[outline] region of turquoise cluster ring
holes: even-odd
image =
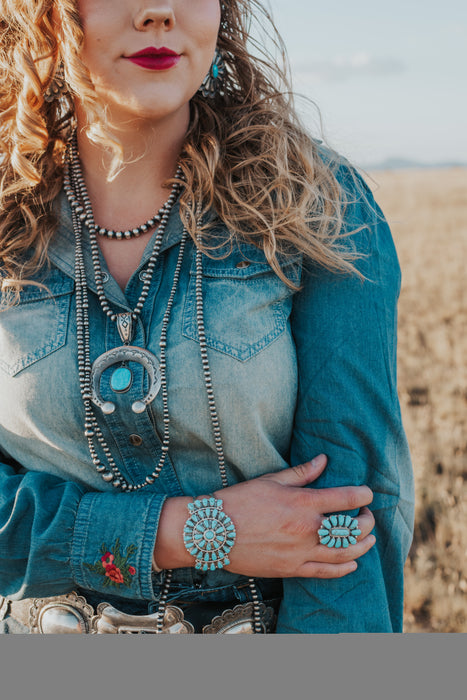
[[[236,536],[235,527],[230,517],[223,512],[223,500],[212,497],[196,499],[193,503],[187,504],[190,515],[185,524],[183,532],[184,545],[188,552],[195,557],[195,568],[205,571],[221,569],[230,563],[228,556],[235,542]]]
[[[357,538],[361,533],[357,519],[347,515],[339,514],[329,516],[322,521],[321,526],[318,532],[320,543],[330,548],[348,548],[349,546],[357,543]]]

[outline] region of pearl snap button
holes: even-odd
[[[131,436],[130,434],[129,440],[131,444],[132,445],[136,447],[141,446],[143,442],[143,440],[141,436],[136,434],[132,434]]]

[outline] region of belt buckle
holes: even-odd
[[[213,618],[210,624],[203,627],[202,634],[254,634],[254,602],[248,602],[236,606],[232,609],[225,610],[221,615]],[[266,634],[272,630],[275,614],[274,609],[270,607],[266,607],[265,603],[259,603],[259,609],[263,633]]]
[[[93,617],[92,624],[92,633],[97,634],[153,634],[157,633],[158,616],[157,613],[146,615],[130,615],[120,611],[108,603],[100,603],[97,608],[97,614]],[[184,619],[184,614],[181,609],[176,606],[170,605],[165,607],[162,634],[191,634],[195,631],[193,625]]]
[[[61,634],[65,633],[84,634],[89,634],[91,630],[91,623],[94,613],[92,606],[87,603],[84,597],[72,592],[68,594],[47,598],[35,599],[30,607],[29,616],[30,633],[43,634]]]

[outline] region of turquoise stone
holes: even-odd
[[[118,367],[112,374],[110,382],[111,389],[116,393],[123,393],[127,392],[130,388],[132,383],[133,376],[131,370],[127,367]]]
[[[207,530],[204,534],[205,539],[208,540],[213,540],[215,536],[215,533],[211,530]]]
[[[215,79],[217,79],[219,75],[219,69],[217,65],[213,65],[212,70],[212,74]]]
[[[330,534],[334,537],[347,537],[350,533],[351,532],[347,528],[343,528],[335,527],[337,528],[332,528]]]

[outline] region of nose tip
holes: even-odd
[[[172,29],[175,24],[175,16],[172,8],[168,5],[161,7],[151,7],[143,9],[137,13],[134,22],[136,28],[141,31],[155,27],[162,28],[166,30]]]

